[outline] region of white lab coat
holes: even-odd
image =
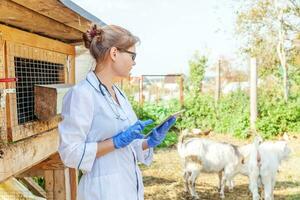
[[[103,156],[96,158],[97,142],[110,138],[124,130],[137,121],[137,117],[124,93],[115,88],[114,89],[121,107],[111,99],[110,100],[113,109],[117,109],[123,120],[118,119],[105,99],[99,88],[99,83],[94,72],[89,72],[85,80],[80,82],[68,91],[63,100],[62,121],[58,127],[60,137],[59,154],[64,164],[69,167],[83,170],[84,174],[81,178],[78,188],[78,200],[144,200],[144,192],[141,172],[137,163],[138,161],[144,164],[148,165],[152,162],[153,154],[153,148],[142,151],[142,144],[143,140],[135,140],[129,145],[123,148],[115,150]],[[102,90],[107,94],[105,89]]]

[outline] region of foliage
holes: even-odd
[[[207,66],[207,61],[208,61],[207,57],[203,56],[204,55],[199,55],[199,54],[196,50],[196,52],[193,57],[189,62],[190,72],[190,79],[191,87],[196,91],[201,91],[202,85],[202,81],[204,78],[205,69]]]
[[[167,117],[171,114],[179,110],[180,109],[180,105],[178,101],[174,99],[167,102],[162,102],[157,104],[153,104],[146,102],[145,102],[143,106],[139,105],[138,102],[131,100],[131,102],[136,114],[140,120],[145,120],[152,119],[154,122],[150,125],[145,128],[144,133],[146,134]],[[177,136],[175,131],[178,129],[177,123],[175,126],[173,126],[167,135],[165,141],[159,146],[163,147],[172,145],[176,143],[177,141]]]
[[[281,0],[277,0],[275,4],[273,0],[247,0],[242,2],[241,8],[237,15],[236,33],[241,39],[241,52],[242,52],[249,56],[256,57],[258,61],[258,65],[260,66],[259,71],[260,76],[266,76],[271,74],[279,76],[280,75],[279,60],[276,49],[279,41],[278,31],[282,28],[284,35],[284,48],[286,53],[287,63],[292,63],[295,55],[296,48],[293,48],[293,42],[300,30],[300,2],[292,0],[285,1]],[[280,21],[279,18],[282,9],[283,15]]]
[[[44,189],[45,189],[45,181],[44,177],[33,177],[33,179],[38,185]]]
[[[216,107],[212,97],[204,94],[192,95],[187,95],[185,99],[184,107],[186,111],[181,118],[179,118],[162,145],[162,147],[175,145],[177,141],[177,135],[180,130],[187,128],[199,128],[202,130],[212,129],[215,133],[230,134],[240,138],[247,138],[249,135],[250,120],[249,101],[249,95],[242,91],[237,91],[222,97]],[[260,134],[265,138],[271,138],[285,132],[292,133],[300,133],[300,94],[291,97],[289,102],[285,103],[283,99],[277,96],[278,91],[274,91],[274,95],[267,93],[260,93],[258,101],[258,117],[256,125],[257,131]],[[138,107],[134,106],[137,114],[139,118],[145,120],[150,118],[154,120],[156,125],[159,122],[169,114],[179,109],[179,105],[173,101],[171,102],[165,102],[158,105],[148,103],[143,107]]]
[[[256,126],[259,131],[263,133],[266,138],[276,136],[284,132],[295,133],[300,132],[300,98],[299,94],[294,96],[290,97],[290,101],[287,103],[281,98],[275,95],[271,97],[270,94],[262,93],[259,98],[258,103],[259,101],[258,112],[259,114]]]

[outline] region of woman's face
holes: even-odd
[[[135,46],[130,47],[130,48],[122,50],[123,49],[118,49],[116,53],[115,61],[112,67],[117,76],[122,77],[128,77],[133,66],[136,64],[134,60],[135,58],[135,50],[136,52]]]

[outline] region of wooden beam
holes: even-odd
[[[255,127],[257,116],[257,71],[256,58],[251,58],[250,63],[250,123],[251,129],[255,134],[256,129],[256,125]]]
[[[26,177],[18,179],[34,194],[41,197],[46,198],[46,194],[45,190],[36,183],[33,179],[34,178],[29,177]]]
[[[64,169],[60,169],[62,170],[53,170],[54,172],[54,199],[57,200],[62,200],[67,199],[66,196],[67,195],[66,190],[65,178],[65,173]]]
[[[65,167],[61,160],[59,154],[57,153],[55,153],[40,163],[21,173],[14,176],[21,178],[22,177],[43,176],[44,176],[44,170],[49,170],[64,169]]]
[[[220,74],[221,64],[221,60],[219,60],[217,65],[216,68],[215,86],[215,105],[217,105],[220,98],[221,87],[220,80]]]
[[[179,78],[180,78],[180,82],[179,87],[180,88],[179,97],[181,107],[185,106],[184,105],[184,90],[183,92],[184,88],[183,85],[184,79],[182,74]]]
[[[18,178],[31,177],[43,177],[44,175],[44,170],[28,170],[19,174],[15,174],[14,177]]]
[[[45,188],[47,200],[54,200],[54,171],[52,170],[45,170]]]
[[[140,81],[140,88],[139,86],[140,90],[139,88],[140,95],[140,99],[139,103],[142,107],[144,102],[143,87],[144,77],[142,74]]]
[[[7,143],[8,139],[7,140],[6,125],[6,111],[5,106],[3,107],[0,106],[0,144],[3,143]],[[5,55],[5,41],[3,40],[1,40],[1,34],[0,36],[0,78],[5,78],[5,68],[6,64]],[[7,88],[5,83],[0,83],[0,90]],[[0,101],[2,100],[6,101],[6,99],[0,99]],[[0,98],[4,98],[5,97],[1,97],[0,95]]]
[[[72,42],[77,41],[82,39],[82,32],[54,20],[29,9],[9,0],[1,0],[0,9],[0,21],[8,25],[20,28],[21,29],[41,35],[53,38],[58,39],[65,42]]]
[[[32,10],[47,17],[60,22],[78,30],[85,32],[89,27],[91,23],[83,17],[66,7],[58,1],[56,0],[46,0],[48,1],[40,0],[10,0],[16,3]]]
[[[69,179],[70,187],[70,194],[71,200],[75,200],[77,199],[77,195],[78,179],[78,171],[77,169],[69,168],[69,173],[70,181]]]
[[[0,25],[0,35],[2,36],[2,40],[5,40],[13,42],[22,44],[33,47],[38,48],[44,49],[56,52],[63,53],[69,55],[75,55],[75,47],[71,45],[52,39],[48,38],[35,34],[24,31],[22,31],[18,29],[9,27],[5,25]]]
[[[73,184],[69,184],[75,179],[71,178],[69,168],[64,168],[66,169],[52,170],[45,170],[45,188],[46,192],[47,200],[76,200],[76,191],[74,194],[74,190],[77,190],[77,182],[73,182]],[[71,187],[75,185],[75,187],[71,188]]]
[[[29,138],[25,140],[17,142],[14,144],[8,145],[4,147],[0,147],[4,154],[0,160],[0,183],[15,174],[21,173],[25,171],[44,160],[57,151],[59,142],[59,138],[57,133],[57,129],[54,129],[39,135],[35,137]]]

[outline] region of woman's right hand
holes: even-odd
[[[134,125],[130,126],[127,130],[123,131],[112,138],[114,146],[117,149],[122,148],[126,146],[136,139],[140,139],[144,138],[144,135],[142,134],[141,133],[144,128],[149,125],[153,123],[153,120],[148,120],[144,121],[138,120]]]

